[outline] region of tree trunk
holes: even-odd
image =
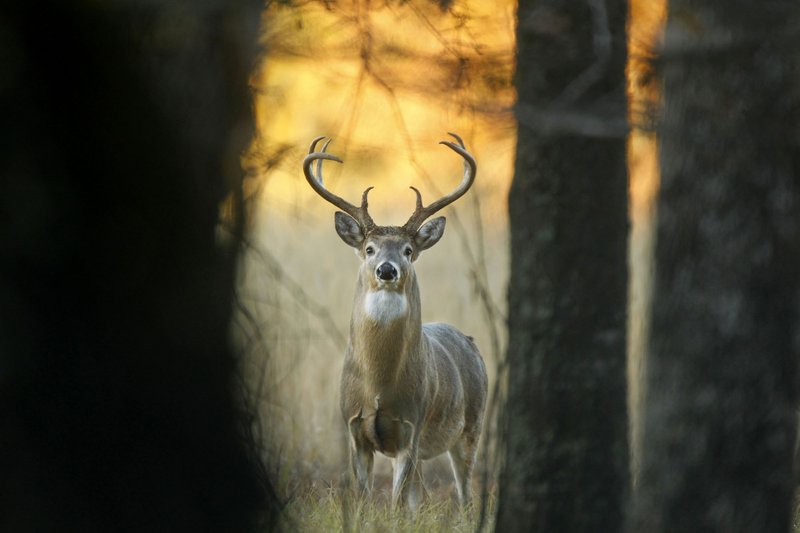
[[[251,531],[274,522],[278,507],[249,431],[254,413],[245,411],[230,334],[237,247],[221,250],[217,231],[220,203],[242,183],[239,159],[251,119],[247,80],[257,36],[246,27],[259,19],[259,4],[243,1],[57,2],[17,3],[1,12],[0,106],[6,126],[0,132],[0,203],[3,216],[0,251],[0,531],[27,532],[70,531]]]
[[[662,65],[664,109],[660,132],[662,188],[658,206],[656,270],[648,366],[642,468],[631,530],[654,532],[711,531],[788,532],[792,497],[791,459],[795,432],[798,263],[798,169],[798,108],[796,39],[790,41],[788,21],[799,21],[797,2],[786,0],[757,4],[740,0],[671,1]]]
[[[509,198],[511,230],[511,277],[509,287],[509,375],[506,414],[506,464],[500,480],[497,531],[618,531],[623,525],[623,501],[628,487],[626,386],[627,203],[627,179],[625,149],[625,29],[627,5],[624,0],[569,2],[550,0],[519,4],[517,81],[519,130],[515,174]]]

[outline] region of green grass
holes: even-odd
[[[449,493],[429,495],[414,515],[404,510],[392,512],[388,500],[388,494],[384,491],[377,491],[368,497],[357,499],[341,488],[312,486],[289,501],[285,509],[283,529],[288,531],[309,532],[336,532],[345,531],[372,532],[420,532],[476,532],[480,510],[480,500],[476,497],[475,504],[462,511],[455,503]],[[491,493],[488,498],[487,518],[492,516],[495,498]],[[491,531],[491,527],[485,527],[483,531]]]

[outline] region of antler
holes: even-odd
[[[403,229],[409,232],[416,232],[424,221],[438,211],[455,201],[466,193],[472,185],[475,179],[477,166],[474,158],[466,149],[463,140],[455,133],[448,132],[448,134],[457,140],[458,144],[448,141],[442,141],[439,143],[448,147],[460,155],[464,158],[464,176],[461,183],[454,191],[425,207],[423,206],[420,191],[414,187],[410,187],[416,194],[416,207],[414,212],[403,227]]]
[[[355,219],[360,225],[365,233],[372,229],[376,226],[368,212],[368,193],[374,187],[368,187],[363,193],[360,207],[359,208],[327,190],[323,185],[322,166],[322,160],[330,160],[343,163],[341,159],[325,151],[332,139],[327,139],[319,153],[315,151],[317,143],[326,137],[321,136],[314,139],[310,146],[308,155],[303,159],[303,169],[305,177],[313,189],[323,198]],[[317,160],[316,174],[312,173],[311,166]]]

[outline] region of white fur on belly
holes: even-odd
[[[364,308],[366,315],[373,320],[380,323],[389,323],[405,315],[407,310],[407,301],[405,293],[385,290],[379,290],[372,292],[368,292],[365,297]]]

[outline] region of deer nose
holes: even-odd
[[[377,267],[376,274],[378,278],[384,281],[392,281],[397,279],[398,275],[397,269],[391,264],[386,262]]]

